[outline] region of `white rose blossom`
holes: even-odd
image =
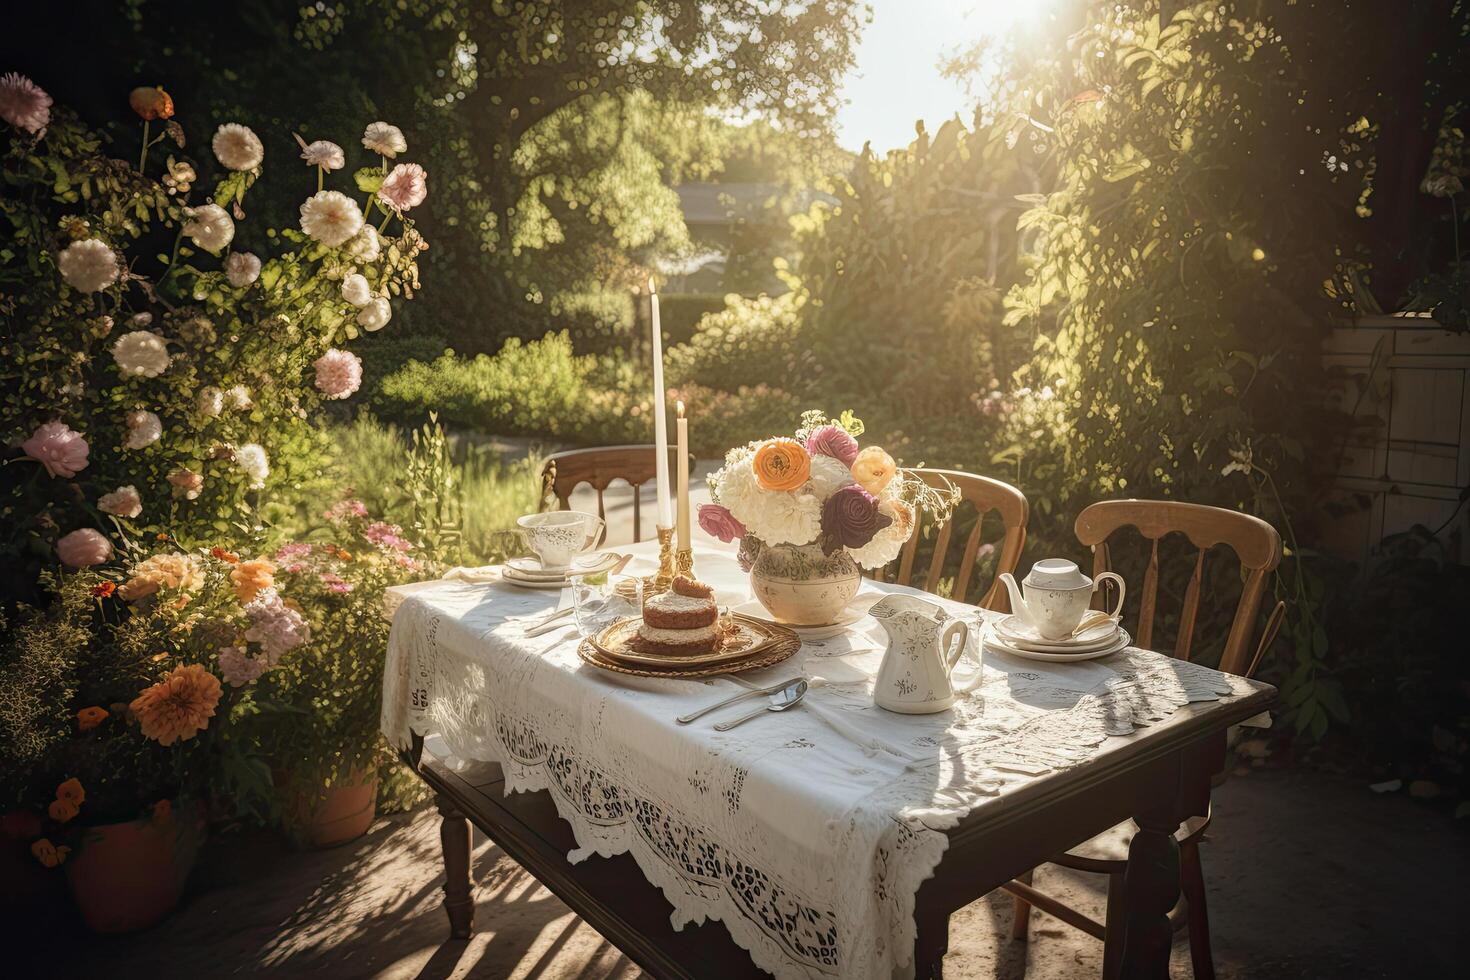
[[[134,485],[119,486],[115,491],[101,495],[97,502],[98,509],[109,514],[130,519],[138,518],[142,511],[141,496]]]
[[[389,300],[383,297],[374,297],[360,309],[357,318],[357,323],[369,332],[374,332],[383,328],[392,318],[392,308]]]
[[[263,163],[263,146],[260,140],[252,130],[245,126],[237,123],[228,123],[220,126],[212,139],[212,148],[220,163],[230,170],[239,171],[251,171]]]
[[[127,434],[123,448],[130,450],[142,449],[158,441],[162,433],[161,419],[155,413],[145,410],[136,410],[128,413],[125,419]]]
[[[235,233],[234,221],[226,210],[216,204],[211,203],[186,210],[187,220],[183,227],[183,233],[193,241],[195,245],[216,255],[232,241]]]
[[[119,277],[119,265],[116,254],[104,241],[93,238],[73,242],[60,252],[57,259],[58,267],[63,278],[71,287],[85,293],[97,292],[113,284]]]
[[[144,329],[125,333],[115,341],[112,347],[113,356],[122,373],[127,376],[152,378],[162,374],[169,366],[171,359],[164,338],[153,332]]]
[[[364,223],[362,213],[354,200],[337,191],[319,191],[300,206],[300,224],[302,231],[317,241],[330,247],[339,247],[361,232]]]
[[[216,417],[220,415],[224,406],[224,393],[220,388],[213,386],[208,386],[200,390],[196,398],[196,405],[200,413],[207,417]]]
[[[223,393],[223,397],[229,408],[238,411],[245,411],[251,409],[254,405],[249,387],[242,384],[236,384]]]
[[[367,280],[363,275],[355,273],[346,277],[342,283],[341,292],[343,299],[355,307],[362,308],[369,304],[373,298],[372,290]]]
[[[362,145],[369,150],[388,159],[394,159],[398,153],[406,151],[407,145],[402,131],[397,127],[382,121],[376,121],[367,126],[362,139]]]
[[[361,232],[350,241],[346,247],[347,254],[352,260],[366,264],[374,263],[379,257],[381,246],[380,240],[377,230],[370,224],[364,224]]]
[[[259,277],[262,265],[261,260],[251,252],[232,252],[224,262],[225,275],[231,286],[237,288],[247,287],[254,283]]]
[[[235,462],[251,481],[250,486],[255,490],[263,487],[270,471],[269,461],[264,447],[254,443],[246,443],[235,450]]]

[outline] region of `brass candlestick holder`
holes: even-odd
[[[644,591],[645,597],[667,592],[677,574],[674,541],[674,528],[659,525],[657,529],[657,537],[659,544],[659,560],[657,572],[644,580]]]
[[[694,578],[693,565],[693,553],[691,548],[676,549],[675,556],[675,560],[676,574]]]

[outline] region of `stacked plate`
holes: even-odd
[[[502,578],[506,582],[520,587],[534,589],[562,589],[571,585],[570,577],[592,574],[610,569],[619,560],[616,554],[605,554],[588,556],[574,562],[570,567],[555,569],[545,569],[536,557],[518,557],[508,559],[501,569]]]
[[[1109,655],[1125,648],[1131,641],[1129,634],[1114,621],[1108,621],[1089,627],[1069,639],[1055,640],[1046,638],[1024,617],[1012,614],[992,623],[985,629],[984,642],[986,648],[1028,659],[1053,662],[1085,661]]]
[[[695,677],[734,673],[771,666],[793,656],[801,648],[801,642],[794,632],[784,627],[736,614],[732,617],[733,629],[717,650],[683,656],[642,654],[633,649],[631,643],[641,622],[640,617],[626,617],[611,624],[596,635],[584,638],[577,651],[582,660],[596,667],[619,673],[655,677]]]

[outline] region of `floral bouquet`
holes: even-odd
[[[864,433],[863,423],[849,412],[830,420],[820,410],[804,413],[794,437],[775,437],[728,451],[724,466],[708,479],[713,503],[699,507],[700,528],[725,542],[741,540],[741,566],[751,571],[756,594],[779,619],[802,624],[835,612],[831,607],[840,596],[843,605],[855,593],[860,575],[856,566],[875,570],[896,558],[915,530],[920,510],[945,520],[953,507],[954,493],[937,490],[902,472],[888,452],[877,446],[860,447],[856,437]],[[781,580],[784,598],[770,582]],[[809,590],[791,583],[818,587]]]

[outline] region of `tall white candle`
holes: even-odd
[[[677,523],[676,532],[678,549],[684,550],[692,547],[690,503],[689,494],[689,459],[687,422],[684,403],[680,400],[676,405],[677,494]]]
[[[666,398],[663,374],[662,341],[659,302],[654,281],[651,277],[648,282],[650,293],[653,370],[656,460],[657,522],[660,527],[672,527],[674,522],[673,509],[671,505],[668,466],[668,445],[666,415]]]

